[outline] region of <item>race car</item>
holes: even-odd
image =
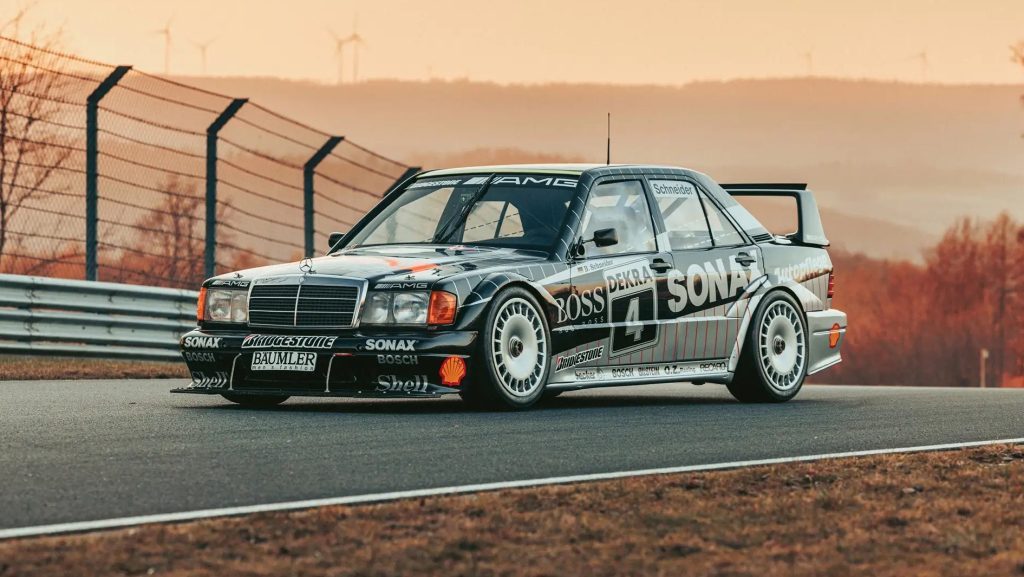
[[[838,363],[847,325],[846,314],[832,308],[835,277],[815,199],[803,184],[720,185],[700,172],[674,167],[630,165],[512,165],[426,171],[408,179],[389,193],[348,232],[331,234],[325,256],[229,273],[206,280],[200,290],[197,327],[179,340],[193,382],[172,392],[221,395],[232,402],[261,407],[276,405],[292,396],[414,398],[456,394],[473,406],[524,410],[543,398],[576,389],[668,382],[721,383],[741,402],[781,402],[794,398],[808,376]],[[773,235],[733,197],[776,196],[796,198],[798,228],[792,234]]]

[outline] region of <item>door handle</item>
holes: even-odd
[[[659,273],[663,273],[673,268],[673,265],[661,258],[654,258],[650,264],[650,268],[655,271]]]
[[[748,267],[756,262],[756,258],[750,254],[746,252],[739,252],[736,256],[735,261],[740,265],[744,267]]]

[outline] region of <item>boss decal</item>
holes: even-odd
[[[368,351],[415,351],[416,340],[408,339],[367,339],[365,343],[365,349]]]
[[[376,357],[378,365],[418,365],[419,360],[417,355],[405,355],[381,354]]]
[[[408,379],[403,378],[395,375],[379,375],[377,381],[376,392],[403,392],[428,393],[428,380],[426,376],[422,375],[415,375]]]
[[[183,348],[198,349],[217,349],[222,347],[223,339],[220,337],[198,336],[188,336],[183,339],[182,344]]]
[[[242,342],[242,349],[255,348],[290,348],[313,349],[328,349],[332,348],[337,337],[329,336],[287,336],[265,335],[247,335]]]
[[[571,368],[577,365],[601,359],[604,353],[604,346],[599,346],[569,355],[557,356],[555,364],[555,370],[558,371]]]

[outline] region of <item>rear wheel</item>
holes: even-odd
[[[548,376],[550,349],[550,337],[546,318],[535,298],[525,289],[514,287],[504,290],[494,298],[480,340],[484,363],[462,394],[464,400],[477,407],[501,409],[524,409],[533,405],[543,396]]]
[[[254,408],[269,408],[280,404],[287,400],[290,396],[276,395],[251,395],[226,393],[221,395],[229,401],[236,403],[245,407]]]
[[[796,396],[804,381],[808,364],[806,323],[801,308],[792,297],[785,293],[777,291],[766,295],[755,311],[735,375],[728,388],[735,398],[742,402],[785,402]]]

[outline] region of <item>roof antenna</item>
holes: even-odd
[[[610,145],[611,141],[610,134],[610,111],[607,114],[607,140],[606,161],[606,165],[610,165]]]

